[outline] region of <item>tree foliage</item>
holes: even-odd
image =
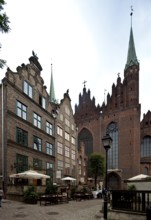
[[[0,32],[4,33],[8,33],[10,29],[9,24],[9,22],[10,24],[9,19],[5,12],[3,12],[4,8],[5,3],[6,4],[4,0],[0,0]],[[2,59],[0,59],[0,68],[3,68],[6,63],[6,61]],[[1,48],[1,43],[0,45],[0,50]]]
[[[98,153],[93,153],[89,156],[88,163],[88,175],[89,177],[93,177],[95,181],[95,187],[96,189],[97,181],[97,180],[99,176],[103,176],[105,171],[105,169],[104,156],[102,154]]]

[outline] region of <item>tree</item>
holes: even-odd
[[[96,188],[98,176],[103,176],[105,171],[105,169],[104,156],[102,154],[98,153],[93,153],[89,156],[88,163],[88,175],[89,177],[93,177],[95,181],[94,184],[95,182],[95,188]]]
[[[6,4],[4,0],[0,0],[0,32],[4,33],[8,33],[10,29],[9,25],[10,21],[9,23],[9,19],[6,14],[7,13],[4,13],[2,12],[4,8],[2,7]],[[6,61],[1,59],[0,60],[0,68],[3,68],[6,63]],[[0,50],[1,48],[1,43],[0,45]]]

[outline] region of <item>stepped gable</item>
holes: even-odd
[[[87,120],[95,119],[99,117],[101,108],[100,108],[99,104],[96,108],[95,101],[95,100],[94,96],[91,100],[91,93],[89,89],[88,92],[84,86],[83,90],[83,94],[80,93],[79,96],[79,105],[76,104],[75,107],[75,115],[74,115],[76,123]]]
[[[9,68],[8,67],[5,76],[5,80],[7,80],[18,87],[18,88],[22,89],[22,85],[20,82],[23,80],[25,80],[29,82],[31,86],[36,86],[37,90],[42,94],[42,93],[46,95],[44,96],[48,96],[48,95],[46,90],[48,88],[44,85],[44,81],[42,77],[41,76],[40,67],[41,66],[36,57],[33,56],[29,58],[30,62],[31,63],[26,64],[22,63],[21,65],[16,68],[16,72],[13,71]],[[37,60],[37,64],[36,64],[33,62]],[[37,65],[40,65],[38,68]]]
[[[151,111],[150,110],[145,114],[144,112],[143,117],[143,118],[141,122],[141,129],[143,129],[145,127],[151,127]]]

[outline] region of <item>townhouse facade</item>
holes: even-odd
[[[0,134],[1,135],[0,142],[0,178],[0,183],[3,187],[5,192],[10,182],[9,176],[14,173],[19,173],[31,169],[49,175],[52,181],[54,182],[68,174],[72,175],[76,178],[76,133],[74,120],[69,95],[64,94],[64,99],[62,100],[60,105],[50,101],[50,96],[47,92],[47,89],[41,76],[42,68],[38,60],[38,58],[34,53],[29,59],[29,64],[23,64],[17,67],[15,73],[8,68],[4,78],[0,86]],[[38,179],[36,184],[42,184]],[[71,123],[71,126],[67,123]]]

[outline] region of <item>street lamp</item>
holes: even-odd
[[[105,188],[104,203],[104,219],[107,220],[107,207],[108,203],[107,188],[107,171],[108,167],[107,169],[108,165],[107,167],[108,155],[108,151],[110,148],[112,143],[112,139],[109,134],[106,134],[102,139],[103,145],[106,152],[106,162],[105,177]]]

